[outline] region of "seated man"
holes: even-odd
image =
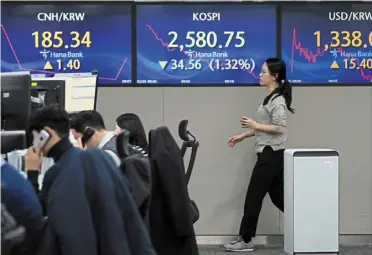
[[[70,120],[71,124],[71,130],[76,140],[83,140],[86,142],[81,146],[88,148],[98,148],[106,151],[113,159],[116,165],[119,166],[121,161],[117,155],[116,142],[116,137],[114,133],[106,130],[104,122],[101,114],[96,111],[90,110],[88,111],[82,111],[73,115]]]
[[[133,135],[137,136],[138,134],[133,125],[130,131],[129,139],[130,155],[138,154],[143,157],[132,157],[128,158],[129,155],[119,155],[117,148],[117,136],[112,132],[107,131],[102,117],[100,113],[96,111],[81,111],[83,112],[73,114],[70,119],[71,123],[71,130],[75,137],[76,138],[86,140],[87,148],[98,148],[104,150],[113,159],[115,163],[121,170],[130,183],[132,188],[132,193],[137,206],[140,210],[142,216],[146,217],[148,209],[148,203],[151,190],[151,169],[147,153],[147,143],[143,128],[142,128],[143,132],[141,138],[144,143],[140,144],[145,146],[146,150],[136,145],[137,139],[133,139]],[[91,131],[88,137],[87,130],[91,129]],[[143,124],[138,120],[141,126]],[[128,160],[124,160],[125,157]]]
[[[41,192],[48,217],[48,221],[39,251],[39,255],[49,255],[58,250],[60,255],[82,255],[131,254],[155,254],[147,232],[128,187],[128,181],[119,172],[114,163],[107,154],[99,150],[82,150],[72,146],[69,140],[69,117],[66,111],[56,106],[48,106],[37,110],[31,116],[30,125],[34,138],[34,145],[42,154],[53,158],[55,163],[45,174]],[[28,150],[29,158],[38,152],[32,150]],[[40,138],[43,133],[42,144]]]
[[[1,198],[2,202],[18,224],[24,227],[26,231],[26,235],[24,241],[12,248],[11,254],[35,254],[38,245],[41,237],[43,226],[43,218],[42,209],[37,196],[29,182],[14,168],[2,159],[1,164],[1,177],[2,187]]]

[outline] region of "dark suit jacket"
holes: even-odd
[[[25,228],[27,234],[23,242],[14,246],[11,255],[22,254],[34,254],[42,235],[43,225],[43,218],[42,209],[37,196],[31,184],[13,167],[11,165],[2,163],[1,170],[1,181],[4,185],[1,194],[1,201],[6,207],[9,212],[14,218],[17,223]]]
[[[197,255],[198,251],[195,236],[191,215],[190,206],[190,201],[187,188],[183,159],[179,148],[167,127],[162,127],[150,131],[150,157],[152,168],[152,190],[150,208],[150,234],[154,247],[159,255]]]
[[[155,255],[150,239],[128,187],[129,183],[122,175],[108,154],[96,149],[83,151],[76,148],[71,148],[64,153],[56,164],[59,173],[54,176],[47,195],[47,203],[48,221],[43,241],[40,247],[40,255],[54,255],[58,254],[69,255]]]

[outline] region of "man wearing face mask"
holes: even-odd
[[[25,166],[27,173],[28,180],[32,183],[36,192],[39,194],[39,198],[45,213],[46,205],[46,197],[50,188],[52,180],[61,171],[58,165],[52,166],[47,172],[43,179],[42,191],[39,188],[38,181],[38,177],[42,162],[43,155],[46,155],[51,158],[56,162],[58,161],[62,154],[69,150],[72,146],[69,140],[69,120],[64,110],[60,109],[56,106],[49,106],[47,107],[41,108],[34,112],[30,120],[30,130],[32,131],[33,141],[33,146],[30,147],[25,155]]]
[[[102,116],[99,112],[91,110],[86,111],[82,111],[73,115],[70,120],[71,124],[71,130],[76,140],[81,141],[81,146],[84,148],[96,148],[101,149],[108,153],[112,158],[117,166],[121,164],[119,157],[117,156],[116,141],[116,136],[114,133],[107,130],[106,129]]]
[[[94,254],[98,255],[113,254],[136,254],[151,255],[155,254],[148,234],[129,189],[127,180],[122,176],[108,154],[98,150],[82,150],[72,146],[69,138],[70,126],[69,117],[66,111],[56,106],[49,106],[35,110],[31,117],[30,126],[33,136],[33,147],[28,150],[26,157],[26,165],[35,168],[40,165],[41,154],[53,158],[55,163],[46,173],[43,180],[43,184],[40,196],[48,218],[47,226],[44,231],[45,235],[40,245],[39,255],[49,255],[58,250],[60,255],[89,255]]]

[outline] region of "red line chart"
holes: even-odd
[[[146,26],[151,32],[157,41],[159,41],[163,47],[167,49],[168,52],[172,52],[176,50],[179,50],[179,48],[171,48],[169,47],[169,43],[165,42],[162,38],[158,36],[157,32],[155,31],[151,25],[147,24]],[[245,71],[251,75],[256,79],[258,79],[258,75],[255,75],[251,70],[245,69],[241,69],[244,71]],[[209,61],[206,59],[200,57],[196,57],[199,59],[203,62],[207,64],[209,64]],[[188,56],[188,53],[186,53],[186,50],[180,51],[187,56]],[[222,64],[221,66],[223,66]]]
[[[3,24],[0,24],[2,31],[4,34],[16,61],[19,69],[23,71],[37,72],[41,73],[50,74],[57,74],[58,72],[49,71],[43,70],[31,69],[22,67],[21,61],[19,59],[15,49],[14,48],[10,38]],[[122,63],[115,77],[99,77],[101,76],[97,77],[102,80],[116,81],[119,77],[119,76],[123,69],[127,61],[127,56],[122,62]]]
[[[294,56],[296,51],[298,51],[300,56],[301,56],[306,59],[309,63],[316,63],[318,58],[319,57],[323,56],[326,51],[323,49],[317,48],[315,52],[311,51],[309,48],[303,47],[302,43],[298,40],[296,32],[296,28],[293,28],[291,54],[290,70],[293,72],[294,64]],[[359,59],[348,55],[345,55],[350,59],[355,59],[356,63],[359,68],[359,72],[361,77],[365,80],[370,81],[372,80],[372,74],[365,74],[364,69],[360,66],[360,62]],[[339,47],[337,49],[340,53],[344,53],[345,51],[343,48]]]

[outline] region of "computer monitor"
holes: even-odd
[[[65,80],[37,80],[33,79],[31,82],[31,110],[34,111],[38,108],[49,105],[58,105],[62,108],[65,108]]]
[[[64,73],[56,74],[52,77],[38,74],[32,74],[31,77],[32,81],[31,82],[32,110],[40,104],[42,98],[46,95],[47,101],[56,101],[57,97],[59,102],[56,102],[61,106],[63,106],[66,111],[70,113],[71,112],[87,110],[94,110],[95,106],[97,90],[97,75],[90,73],[72,73],[68,74]],[[51,91],[51,88],[44,92],[42,87],[49,88],[52,86],[59,86],[58,90]],[[64,91],[64,95],[60,94]]]
[[[31,111],[31,93],[30,86],[31,78],[30,74],[21,72],[22,73],[13,73],[0,73],[1,79],[1,130],[28,130],[28,124]]]
[[[27,148],[26,145],[26,132],[23,130],[19,130],[15,131],[1,131],[1,154],[5,154],[16,150],[22,150]]]

